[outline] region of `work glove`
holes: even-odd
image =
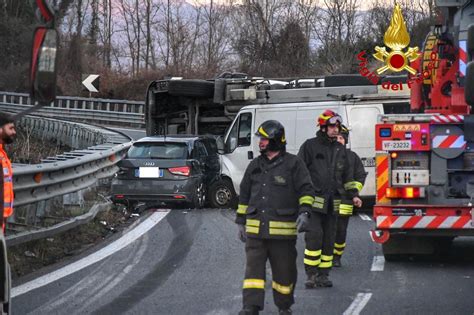
[[[244,224],[238,224],[238,235],[239,239],[243,242],[246,242],[247,238],[245,226]]]
[[[297,230],[299,233],[308,231],[309,223],[309,216],[308,212],[302,212],[298,217],[296,221],[297,226]]]

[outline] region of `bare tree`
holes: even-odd
[[[355,56],[354,51],[354,47],[358,38],[360,28],[359,17],[357,10],[359,7],[359,0],[324,0],[324,6],[317,24],[314,25],[314,29],[317,39],[321,45],[318,54],[318,64],[323,72],[328,73],[351,73]]]
[[[113,27],[112,20],[112,13],[113,5],[112,0],[103,0],[100,8],[102,21],[101,20],[102,26],[99,30],[99,35],[103,48],[103,64],[109,69],[111,68],[112,64],[111,56],[112,44]]]

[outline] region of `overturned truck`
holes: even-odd
[[[358,75],[338,75],[300,79],[275,79],[252,78],[241,75],[237,77],[228,77],[209,80],[177,80],[173,79],[152,81],[148,87],[146,98],[145,118],[147,135],[188,134],[201,134],[224,135],[225,131],[241,108],[247,105],[288,103],[320,100],[322,101],[330,99],[335,100],[351,96],[349,95],[341,95],[335,87],[348,86],[361,86],[368,90],[372,89],[377,93],[377,87],[365,77]],[[379,85],[384,82],[401,83],[406,81],[406,77],[402,76],[381,78]]]

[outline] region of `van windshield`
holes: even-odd
[[[185,143],[157,142],[141,142],[139,143],[135,143],[129,150],[127,154],[128,158],[139,159],[188,159],[188,148]]]

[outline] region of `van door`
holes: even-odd
[[[348,148],[349,147],[360,156],[365,169],[368,173],[361,196],[375,196],[375,125],[377,122],[378,115],[383,113],[383,109],[382,104],[369,104],[367,105],[350,105],[346,106],[346,109],[349,123],[348,127],[350,131],[349,142]]]
[[[230,177],[233,183],[236,193],[239,194],[239,186],[246,168],[250,162],[254,157],[254,153],[252,150],[252,142],[255,142],[255,137],[252,136],[255,130],[254,121],[254,109],[250,109],[248,110],[242,110],[234,120],[226,136],[224,144],[224,155],[222,155],[222,173]]]

